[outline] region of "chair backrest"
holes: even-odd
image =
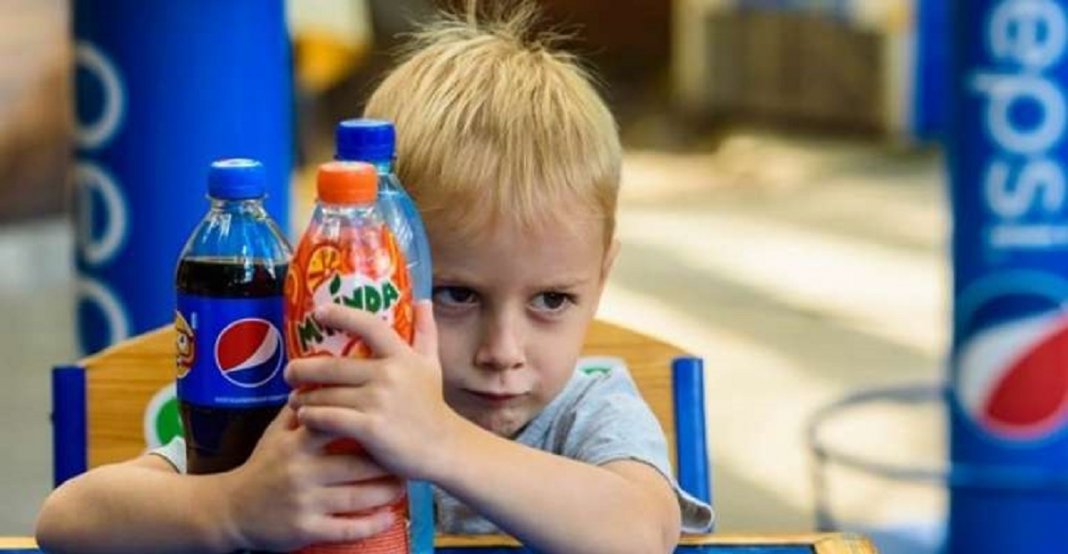
[[[585,341],[582,353],[583,357],[616,357],[624,361],[647,404],[651,407],[668,439],[670,450],[674,453],[676,441],[675,406],[673,392],[671,367],[674,360],[687,354],[678,347],[632,330],[607,322],[596,320],[591,326]]]
[[[52,378],[54,465],[56,485],[88,468],[135,457],[146,450],[145,418],[146,410],[154,397],[173,383],[175,376],[174,330],[168,326],[129,339],[69,366],[54,368]]]
[[[56,454],[57,482],[88,468],[132,458],[143,452],[147,445],[146,434],[151,434],[156,414],[145,410],[158,408],[158,401],[151,406],[154,397],[164,399],[175,378],[174,330],[170,325],[127,340],[69,366],[56,369],[53,380],[56,434]],[[676,444],[675,403],[673,398],[671,366],[673,360],[685,354],[681,349],[643,334],[603,321],[595,321],[588,333],[582,356],[608,356],[622,359],[629,368],[645,399],[650,405],[664,429],[673,452]],[[81,446],[70,437],[83,436]]]

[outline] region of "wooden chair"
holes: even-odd
[[[146,407],[166,395],[174,379],[174,329],[169,326],[135,337],[71,365],[53,369],[54,468],[56,485],[89,468],[134,457],[146,450]],[[584,346],[583,356],[599,361],[596,356],[623,359],[663,428],[675,457],[675,467],[681,487],[697,497],[710,502],[709,467],[705,433],[702,363],[675,346],[607,322],[594,321]],[[684,537],[677,551],[701,553],[742,552],[753,554],[764,552],[834,554],[875,552],[865,539],[839,533],[770,537],[706,535]],[[512,538],[501,536],[437,536],[437,551],[457,554],[469,552],[485,554],[523,551]]]

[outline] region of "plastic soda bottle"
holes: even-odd
[[[374,205],[378,191],[378,177],[374,166],[365,163],[333,161],[320,166],[317,177],[317,200],[310,223],[298,245],[285,285],[286,306],[285,331],[288,350],[292,358],[323,356],[370,357],[372,353],[359,337],[320,326],[311,315],[316,306],[333,303],[374,312],[392,326],[403,339],[410,343],[413,337],[413,312],[412,289],[408,265],[393,233]],[[305,554],[328,553],[408,553],[410,548],[407,524],[407,498],[402,498],[388,508],[396,514],[394,526],[382,533],[354,543],[313,545],[302,550]],[[339,440],[327,446],[329,452],[359,454],[363,451],[355,441]]]
[[[413,201],[394,172],[395,144],[395,127],[390,121],[366,118],[357,118],[341,121],[336,128],[336,159],[344,161],[361,161],[374,165],[379,175],[379,190],[376,207],[384,220],[393,232],[407,260],[414,287],[414,297],[419,300],[427,300],[431,298],[432,270],[430,249],[423,222]]]
[[[379,190],[376,208],[392,231],[406,257],[413,284],[413,296],[418,300],[430,300],[432,290],[432,268],[430,248],[422,219],[412,199],[402,185],[394,170],[396,134],[394,125],[390,121],[368,118],[357,118],[341,121],[336,127],[336,160],[368,162],[376,167],[379,179]],[[429,483],[413,480],[408,482],[411,550],[413,554],[433,554],[434,529],[433,494]]]
[[[227,159],[212,163],[207,184],[211,207],[192,233],[180,254],[176,275],[176,386],[187,449],[188,471],[193,474],[222,472],[238,466],[247,459],[265,429],[288,398],[289,389],[283,379],[286,356],[283,338],[283,291],[291,250],[278,227],[264,209],[265,171],[260,162],[248,159]]]

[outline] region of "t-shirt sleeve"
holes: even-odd
[[[668,446],[660,425],[624,369],[616,368],[607,374],[589,377],[597,380],[575,404],[572,412],[561,423],[569,428],[557,437],[563,439],[559,447],[564,456],[595,465],[602,465],[613,461],[632,460],[650,465],[667,479],[676,493],[682,514],[682,531],[694,533],[709,532],[714,528],[715,517],[711,506],[695,498],[681,489],[673,476],[669,459]]]
[[[148,451],[148,454],[158,456],[164,459],[174,467],[176,471],[183,474],[187,473],[186,449],[186,445],[182,437],[174,437],[168,444]]]

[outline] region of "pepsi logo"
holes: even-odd
[[[996,326],[981,332],[970,341],[960,354],[961,373],[958,384],[958,394],[964,408],[980,426],[1003,438],[1023,440],[1041,439],[1062,428],[1068,416],[1068,316],[1058,311]]]
[[[235,385],[246,388],[261,387],[277,374],[282,367],[284,358],[281,335],[277,328],[268,321],[257,318],[245,318],[233,322],[223,329],[216,339],[215,348],[215,358],[217,367],[224,378]]]
[[[994,438],[1018,442],[1032,442],[1047,438],[1068,426],[1068,314],[1057,295],[1037,287],[1024,291],[1018,282],[1007,288],[998,287],[982,300],[970,305],[963,330],[972,332],[957,349],[954,379],[954,395],[960,408],[974,424]]]

